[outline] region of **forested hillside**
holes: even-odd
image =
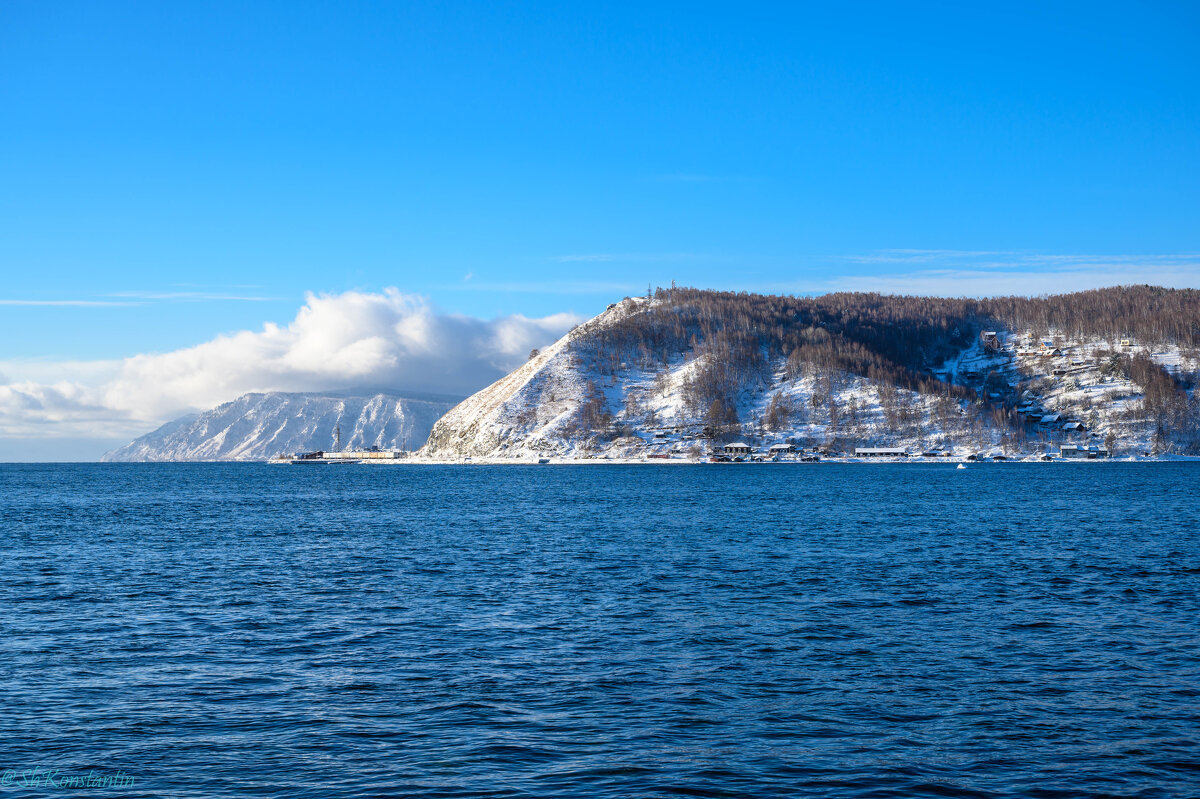
[[[861,442],[902,441],[921,447],[950,446],[957,442],[1019,450],[1063,438],[1063,430],[1032,420],[1032,409],[1068,413],[1094,437],[1122,439],[1143,450],[1190,451],[1197,449],[1196,371],[1200,366],[1200,292],[1135,286],[1039,298],[952,299],[843,293],[808,298],[670,288],[621,302],[571,334],[503,382],[512,392],[482,391],[497,402],[490,421],[451,413],[431,436],[431,452],[443,441],[471,439],[450,432],[465,424],[488,435],[467,447],[473,451],[548,449],[555,452],[653,449],[667,427],[692,449],[735,437],[763,440],[777,437],[835,447]]]

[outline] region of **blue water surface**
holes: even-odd
[[[26,465],[0,466],[0,765],[8,777],[4,795],[62,796],[64,788],[22,786],[19,774],[32,768],[134,776],[133,787],[76,789],[74,794],[170,797],[901,797],[1200,797],[1200,466],[1189,464],[1082,464],[896,465],[508,466]]]

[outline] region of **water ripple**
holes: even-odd
[[[1193,797],[1200,794],[1200,648],[1196,644],[1200,585],[1200,468],[1188,464],[982,465],[966,472],[914,464],[725,469],[718,467],[431,467],[295,469],[254,465],[0,466],[0,625],[6,647],[0,661],[0,768],[134,774],[127,796],[498,797]]]

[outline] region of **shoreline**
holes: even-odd
[[[355,462],[361,465],[384,466],[462,466],[483,465],[540,466],[642,465],[657,466],[819,466],[823,464],[888,464],[965,465],[1038,463],[1043,464],[1070,463],[1137,463],[1200,462],[1200,456],[1178,455],[1144,456],[1124,456],[1091,459],[1055,457],[1047,461],[1036,455],[1006,457],[1002,462],[987,458],[968,460],[965,456],[936,458],[914,457],[907,458],[861,457],[823,457],[817,462],[794,459],[772,461],[714,462],[707,459],[674,458],[583,458],[543,456],[548,462],[542,463],[538,457],[526,457],[419,458],[363,461]]]

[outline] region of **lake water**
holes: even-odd
[[[651,797],[890,796],[1196,797],[1200,792],[1200,464],[879,465],[423,467],[212,465],[0,465],[0,767],[12,795],[63,795],[62,787],[22,787],[22,771],[132,776],[133,787],[79,789],[89,795],[200,797]]]

